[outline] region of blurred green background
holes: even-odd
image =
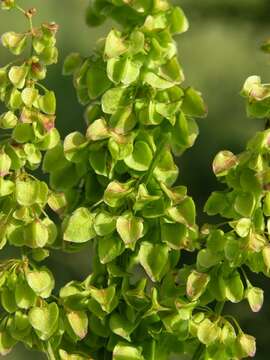
[[[202,207],[209,194],[219,186],[211,170],[211,162],[216,152],[223,149],[229,149],[234,152],[241,152],[248,138],[257,130],[263,127],[262,121],[247,119],[244,107],[244,102],[239,93],[244,80],[250,75],[261,75],[264,82],[269,82],[270,74],[270,58],[259,51],[260,43],[270,36],[270,0],[182,0],[178,3],[183,7],[190,21],[190,31],[178,37],[179,55],[186,74],[186,85],[191,84],[202,92],[208,105],[209,113],[208,118],[199,121],[200,136],[194,147],[179,160],[180,170],[180,182],[186,184],[198,205],[198,211],[202,213]],[[84,13],[89,0],[21,0],[20,4],[27,8],[34,6],[39,10],[35,21],[56,21],[60,26],[58,37],[58,46],[60,50],[59,64],[50,68],[46,86],[55,89],[58,101],[57,124],[63,137],[71,131],[84,128],[83,109],[77,102],[71,79],[61,76],[61,66],[65,55],[72,51],[78,51],[85,55],[89,54],[98,38],[105,35],[112,24],[108,22],[100,28],[88,29],[84,22]],[[259,314],[252,314],[245,303],[228,307],[224,310],[233,313],[240,319],[244,331],[257,335],[258,348],[256,360],[269,359],[270,343],[270,281],[255,276],[253,282],[265,288],[265,306]],[[85,251],[76,255],[65,255],[55,252],[48,263],[56,275],[58,287],[71,279],[82,279],[91,271],[90,248],[89,253]],[[0,33],[11,30],[24,30],[27,24],[21,15],[11,12],[0,12]],[[19,347],[5,358],[9,360],[43,359],[42,355],[29,352]],[[0,47],[0,66],[6,64],[10,58],[8,52]],[[199,215],[199,222],[207,220],[204,215]],[[5,257],[10,256],[11,252],[6,251],[0,256]]]

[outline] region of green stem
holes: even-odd
[[[141,178],[144,179],[145,186],[149,182],[155,168],[160,160],[161,157],[164,150],[170,141],[171,135],[170,133],[165,133],[162,137],[159,147],[158,147],[156,152],[150,165],[149,169],[143,178]]]
[[[193,355],[192,360],[198,360],[200,359],[204,349],[203,345],[200,343],[195,351],[195,353]]]
[[[216,306],[215,307],[215,313],[219,316],[220,316],[223,310],[225,303],[225,301],[221,301],[223,302],[217,302]]]

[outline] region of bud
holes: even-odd
[[[250,286],[246,291],[246,297],[248,301],[250,307],[253,312],[259,312],[262,307],[264,300],[264,291],[261,289],[256,287],[252,287]]]
[[[256,340],[253,336],[246,334],[242,333],[238,335],[236,341],[236,347],[239,352],[241,357],[254,357],[256,353]]]

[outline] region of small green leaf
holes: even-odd
[[[116,218],[110,214],[111,213],[104,211],[100,211],[96,216],[94,220],[94,229],[97,235],[100,236],[105,236],[110,234],[115,230],[116,226]]]
[[[3,46],[7,48],[15,55],[20,55],[24,50],[26,46],[27,42],[27,37],[25,34],[21,34],[13,32],[7,32],[2,35],[1,39]]]
[[[87,84],[88,92],[90,99],[94,99],[98,97],[104,93],[111,85],[111,83],[107,76],[106,71],[104,64],[96,63],[92,63],[94,64],[91,64],[89,69],[87,73]]]
[[[103,311],[107,313],[111,313],[115,307],[116,307],[118,302],[117,303],[116,289],[115,285],[112,285],[107,288],[100,289],[94,288],[94,287],[90,289],[90,292],[93,299],[99,303]]]
[[[183,11],[180,7],[173,7],[173,8],[169,16],[169,19],[170,29],[172,33],[183,33],[187,31],[189,27],[189,23]]]
[[[154,244],[145,241],[141,243],[140,249],[138,254],[140,263],[145,270],[147,274],[153,282],[157,282],[161,280],[169,258],[169,249],[166,245],[158,243]]]
[[[104,199],[105,203],[111,207],[117,207],[121,206],[122,203],[124,203],[125,199],[132,191],[131,183],[121,183],[117,181],[113,181],[108,184],[108,185],[104,193]]]
[[[21,94],[21,97],[24,104],[28,107],[32,107],[33,103],[37,100],[39,94],[37,89],[36,89],[32,87],[27,87],[25,88],[24,88]]]
[[[122,239],[125,244],[126,247],[132,249],[134,251],[137,240],[141,238],[144,234],[143,233],[144,228],[143,223],[143,219],[141,218],[136,217],[131,213],[127,213],[123,215],[118,217],[116,224],[116,228],[118,233]]]
[[[194,301],[195,300],[199,299],[206,289],[207,286],[210,280],[210,276],[209,275],[205,273],[201,273],[197,271],[193,270],[188,277],[187,281],[186,290],[188,297]]]
[[[161,237],[163,242],[167,243],[168,246],[173,249],[178,250],[185,248],[186,244],[188,240],[188,234],[187,227],[183,224],[177,223],[165,223],[161,225]]]
[[[244,293],[244,288],[240,275],[237,271],[234,271],[229,277],[225,279],[226,289],[226,296],[228,300],[234,303],[238,303],[239,302],[243,299]]]
[[[245,217],[250,217],[255,209],[256,201],[253,195],[254,194],[248,193],[243,192],[238,194],[235,200],[234,207],[235,210],[241,215]]]
[[[30,323],[36,332],[38,336],[41,340],[46,341],[54,334],[57,329],[58,325],[59,317],[59,311],[58,307],[56,303],[51,303],[48,305],[46,304],[41,307],[33,307],[29,312],[28,316]]]
[[[205,104],[202,98],[201,93],[194,89],[190,87],[185,90],[185,94],[183,99],[182,108],[183,112],[187,115],[197,117],[205,117],[207,113],[207,109]]]
[[[93,228],[93,216],[87,208],[81,207],[74,211],[68,220],[64,230],[64,240],[66,241],[78,243],[83,243],[88,241],[92,239],[96,235]]]
[[[136,141],[133,148],[133,153],[124,159],[125,164],[132,169],[139,171],[147,171],[151,163],[153,158],[153,154],[151,149],[149,145],[146,142],[142,141]]]
[[[29,286],[25,281],[18,281],[16,285],[15,292],[15,299],[18,307],[22,309],[29,309],[29,308],[34,306],[35,304],[36,299],[36,295],[34,291]]]
[[[119,107],[123,102],[124,98],[125,88],[123,87],[116,87],[106,91],[103,95],[101,101],[102,106],[102,110],[107,114],[112,114],[117,111]]]
[[[70,53],[65,59],[63,67],[63,75],[71,75],[81,66],[82,62],[82,58],[80,54],[78,53]]]
[[[52,115],[55,114],[56,108],[56,100],[55,95],[53,91],[47,91],[44,95],[39,97],[38,100],[38,105],[40,110],[46,114]]]
[[[24,87],[27,74],[28,74],[28,67],[24,65],[20,65],[22,66],[12,66],[9,71],[8,75],[11,82],[16,88],[20,89]]]
[[[174,82],[168,81],[157,75],[153,72],[146,72],[143,78],[145,82],[151,86],[156,89],[160,89],[162,90],[170,88],[174,86]]]
[[[71,311],[67,313],[67,317],[69,324],[71,327],[76,336],[80,339],[84,339],[87,334],[88,330],[88,318],[85,312],[81,311]]]
[[[24,180],[26,181],[18,180],[16,181],[15,186],[15,196],[18,203],[23,206],[31,206],[36,203],[39,191],[39,183],[36,181],[29,179]]]
[[[11,111],[7,111],[9,112],[3,113],[0,117],[0,127],[3,129],[10,129],[14,128],[17,124],[18,120],[17,116]]]
[[[113,352],[113,356],[112,360],[144,360],[144,358],[142,355],[142,349],[131,345],[127,343],[120,342],[114,347]]]
[[[123,253],[125,249],[124,243],[123,242],[118,235],[114,234],[109,235],[98,239],[98,253],[101,264],[105,264],[109,263]]]
[[[220,329],[217,324],[218,323],[212,322],[208,319],[204,319],[199,325],[198,332],[198,338],[203,344],[208,345],[215,342],[218,338],[220,335]]]
[[[251,219],[247,218],[243,218],[238,221],[237,222],[235,226],[235,230],[237,234],[241,237],[245,237],[249,234],[251,227]]]
[[[2,150],[0,152],[0,177],[2,177],[6,176],[9,172],[11,165],[11,160],[9,156]]]
[[[117,57],[125,53],[128,49],[127,44],[126,46],[125,42],[121,36],[121,32],[118,31],[113,29],[109,33],[106,39],[104,53],[107,58],[112,58]]]
[[[105,119],[98,119],[91,123],[87,130],[86,136],[88,140],[97,141],[102,140],[107,138],[110,136],[110,132],[108,126]]]
[[[112,332],[126,340],[130,341],[130,336],[132,332],[133,332],[137,325],[136,323],[133,323],[129,321],[129,320],[117,313],[113,313],[110,318],[109,325]]]
[[[214,160],[212,165],[214,174],[218,177],[221,176],[226,176],[228,173],[230,169],[234,168],[237,164],[238,163],[237,158],[232,152],[228,151],[220,151],[216,156]]]
[[[26,279],[31,289],[39,296],[45,299],[46,298],[50,297],[52,290],[54,289],[55,283],[52,273],[46,268],[44,267],[39,270],[33,271],[28,272],[26,275]]]

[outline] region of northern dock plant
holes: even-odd
[[[270,247],[269,243],[270,221],[270,177],[269,158],[270,132],[267,121],[265,130],[257,133],[241,154],[235,155],[228,151],[221,151],[213,161],[213,170],[225,189],[211,194],[204,208],[209,216],[218,214],[226,220],[220,224],[197,226],[195,205],[185,186],[175,185],[179,171],[174,159],[193,145],[198,134],[197,119],[206,116],[206,107],[200,93],[192,87],[183,86],[184,75],[177,57],[177,48],[173,36],[188,31],[188,21],[182,9],[164,0],[96,0],[89,5],[86,18],[89,25],[98,26],[110,16],[117,24],[86,58],[77,53],[70,54],[64,62],[63,74],[72,76],[79,102],[85,107],[86,133],[72,132],[62,142],[55,126],[56,99],[54,93],[42,84],[48,66],[57,62],[56,33],[58,28],[55,23],[47,23],[37,27],[33,20],[36,9],[23,10],[17,0],[1,0],[1,9],[21,12],[30,25],[24,33],[8,32],[2,35],[2,44],[18,58],[0,69],[0,98],[7,110],[0,116],[1,137],[0,148],[0,246],[21,247],[22,258],[2,260],[0,276],[0,353],[5,356],[18,342],[46,354],[49,360],[169,360],[172,354],[185,354],[193,359],[239,359],[256,355],[255,337],[244,333],[236,319],[222,310],[226,302],[248,301],[252,311],[258,312],[263,304],[263,290],[253,285],[247,276],[248,271],[270,275]],[[89,248],[89,242],[93,248],[88,260],[93,264],[91,274],[81,282],[72,280],[56,293],[53,273],[41,263],[54,249],[78,252]],[[260,77],[252,76],[246,81],[242,93],[247,99],[247,108],[249,116],[267,119],[270,113],[270,87],[261,83]],[[179,256],[184,252],[194,253],[194,265],[185,265]],[[35,171],[41,164],[44,172],[49,173],[49,184],[38,179]]]

